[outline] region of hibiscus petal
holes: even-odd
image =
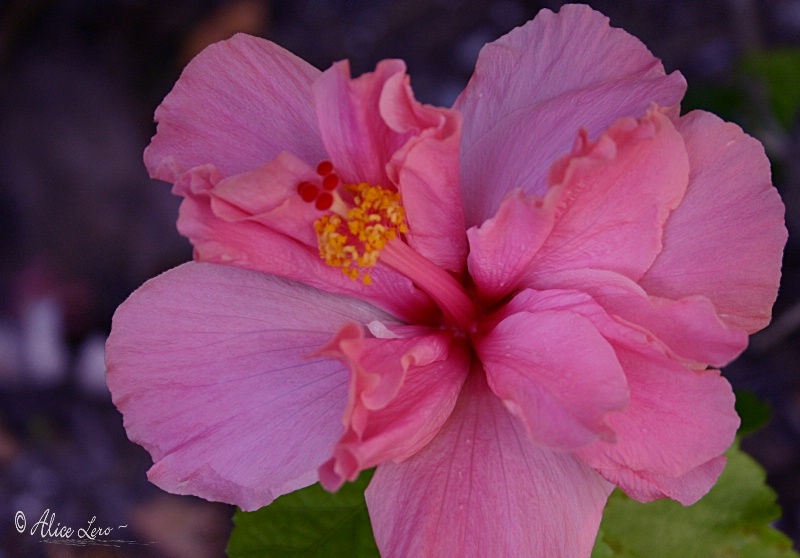
[[[543,311],[568,310],[589,319],[613,348],[630,387],[630,405],[620,413],[613,412],[607,416],[607,423],[619,440],[607,440],[578,450],[578,455],[588,455],[590,463],[608,480],[624,488],[629,495],[641,501],[669,497],[686,504],[694,502],[707,492],[723,468],[725,460],[718,456],[728,447],[738,425],[738,418],[733,409],[733,399],[730,387],[717,371],[692,370],[668,357],[664,347],[644,330],[611,318],[596,301],[582,292],[555,289],[542,292],[527,290],[520,293],[492,318],[499,320],[525,310],[537,316]],[[662,437],[661,431],[668,431],[670,436]],[[683,444],[682,448],[675,448],[670,444]],[[681,405],[673,405],[673,400],[679,400]],[[687,441],[681,441],[682,437],[692,437]],[[653,428],[651,423],[659,424],[659,428]],[[672,431],[672,425],[677,425],[677,431]],[[710,421],[705,422],[706,411]],[[675,420],[673,413],[681,415]],[[686,407],[692,412],[684,413]]]
[[[348,61],[336,62],[313,85],[316,108],[322,140],[338,174],[345,182],[354,183],[364,182],[385,187],[391,185],[386,173],[386,165],[394,153],[411,137],[411,132],[400,134],[390,128],[380,114],[380,102],[384,87],[391,76],[405,73],[405,64],[399,60],[384,60],[377,65],[374,72],[364,74],[352,80]]]
[[[213,213],[224,220],[231,222],[247,220],[261,224],[275,231],[286,235],[314,248],[317,246],[317,237],[312,224],[322,214],[313,205],[302,200],[297,191],[297,186],[301,181],[319,178],[311,167],[293,155],[283,152],[272,161],[254,170],[222,179],[209,192]],[[191,194],[191,192],[181,192],[181,179],[176,182],[175,193]]]
[[[689,370],[652,347],[647,350],[642,345],[635,348],[616,345],[617,355],[626,373],[630,390],[630,405],[621,413],[612,414],[607,421],[617,435],[615,444],[600,440],[590,446],[577,450],[577,454],[609,480],[616,483],[633,497],[648,501],[658,497],[669,496],[687,504],[697,500],[713,485],[722,469],[720,457],[733,441],[740,421],[733,407],[735,399],[730,386],[717,370]]]
[[[680,102],[686,84],[678,72],[666,76],[662,65],[637,39],[621,30],[609,27],[607,18],[585,6],[567,5],[557,15],[543,9],[532,21],[484,47],[479,56],[474,75],[454,106],[464,114],[461,173],[467,226],[479,224],[496,212],[505,193],[520,186],[528,194],[543,195],[546,188],[545,177],[551,162],[569,151],[576,133],[584,127],[592,139],[621,117],[642,117],[653,103],[670,108]]]
[[[667,117],[656,111],[652,111],[640,121],[624,119],[616,123],[596,142],[589,144],[582,135],[573,154],[558,161],[551,170],[549,182],[564,187],[561,202],[552,231],[529,265],[529,273],[536,275],[568,269],[602,269],[614,271],[636,281],[648,269],[661,249],[663,225],[672,209],[677,206],[685,192],[689,174],[688,159],[682,138]]]
[[[369,286],[347,278],[339,269],[329,266],[320,258],[318,248],[307,244],[262,224],[234,206],[214,196],[215,187],[223,182],[222,174],[211,166],[201,166],[183,174],[176,183],[174,191],[185,197],[179,211],[178,230],[190,239],[194,247],[196,260],[235,266],[282,276],[331,293],[357,297],[371,302],[410,322],[425,323],[425,319],[435,314],[430,299],[401,274],[379,265],[370,272],[374,282]],[[296,226],[290,215],[286,226]]]
[[[641,502],[650,502],[658,499],[669,498],[677,501],[686,506],[693,504],[707,494],[722,472],[726,463],[726,457],[717,457],[697,467],[682,475],[671,477],[621,468],[611,469],[597,469],[604,478],[617,486],[624,487],[625,492],[634,499]]]
[[[555,453],[539,448],[529,441],[519,422],[507,412],[485,383],[482,372],[476,369],[470,376],[449,420],[434,440],[419,453],[401,464],[387,463],[379,466],[366,492],[366,498],[377,543],[383,556],[418,556],[509,557],[550,558],[556,556],[588,556],[593,545],[610,485],[567,453]]]
[[[463,271],[467,252],[463,209],[459,179],[459,146],[461,122],[460,114],[455,111],[420,104],[414,99],[407,76],[395,73],[387,82],[381,96],[380,112],[389,127],[400,134],[415,133],[392,157],[387,169],[390,179],[397,185],[401,194],[410,231],[407,235],[408,243],[420,253],[441,267],[457,273]]]
[[[478,227],[471,227],[467,232],[470,250],[467,261],[470,274],[476,285],[479,296],[489,301],[500,299],[517,288],[522,274],[551,231],[553,226],[557,205],[560,201],[562,189],[558,186],[550,189],[544,199],[524,195],[521,190],[514,190],[506,196],[495,216],[487,220]]]
[[[336,359],[308,356],[328,340],[336,328],[348,322],[367,323],[376,319],[391,324],[392,319],[375,308],[357,300],[334,296],[271,276],[226,266],[188,263],[147,282],[116,311],[107,347],[108,384],[117,407],[123,413],[129,438],[148,449],[155,463],[148,474],[151,481],[167,491],[231,503],[250,511],[267,504],[277,496],[316,481],[316,469],[329,455],[341,430],[336,420],[346,406],[348,369]]]
[[[312,83],[320,73],[316,68],[271,42],[258,38],[240,34],[228,40],[216,43],[205,49],[188,64],[175,86],[155,112],[158,132],[145,152],[145,162],[152,177],[173,183],[183,171],[202,164],[214,164],[226,177],[253,169],[274,158],[282,151],[288,151],[306,161],[313,162],[324,158],[324,151],[319,138],[311,91]]]
[[[534,312],[520,311],[502,319],[487,335],[476,342],[476,349],[486,371],[488,382],[495,394],[502,399],[511,412],[523,421],[532,441],[553,449],[570,450],[591,443],[598,437],[613,438],[613,433],[606,424],[608,413],[623,409],[628,401],[628,392],[624,373],[612,347],[589,319],[569,310],[550,310],[545,307]]]
[[[685,198],[666,223],[663,250],[640,283],[650,294],[675,299],[696,295],[709,297],[722,321],[731,326],[753,333],[767,325],[779,285],[781,255],[788,234],[783,223],[784,207],[776,190],[771,184],[769,162],[759,142],[743,133],[738,126],[724,122],[712,114],[696,111],[681,118],[676,125],[685,138],[691,166],[690,182]]]
[[[741,353],[747,345],[747,335],[740,330],[728,328],[718,317],[712,304],[707,298],[698,296],[684,298],[676,301],[650,296],[633,281],[616,273],[598,270],[576,270],[557,273],[552,273],[530,278],[528,286],[539,290],[558,289],[571,289],[588,294],[612,316],[619,320],[636,326],[667,346],[675,357],[692,362],[699,366],[723,366]]]
[[[320,468],[320,481],[328,490],[337,490],[345,480],[354,481],[359,472],[389,460],[400,461],[416,453],[433,438],[450,415],[468,371],[470,362],[467,347],[453,340],[450,334],[441,332],[396,339],[364,339],[362,329],[351,328],[349,332],[322,349],[321,354],[338,357],[351,365],[350,400],[343,418],[345,431],[334,451],[334,456]]]

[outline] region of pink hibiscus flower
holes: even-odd
[[[688,505],[702,496],[717,479],[738,425],[731,388],[716,369],[740,354],[749,334],[767,325],[778,285],[781,254],[786,238],[782,204],[770,181],[769,164],[759,143],[734,126],[702,111],[678,116],[685,83],[679,73],[668,74],[642,44],[585,6],[565,6],[557,15],[547,11],[482,50],[472,79],[451,110],[417,103],[401,61],[384,61],[371,73],[352,79],[346,61],[320,72],[269,41],[241,35],[209,47],[190,64],[156,113],[158,131],[144,156],[151,175],[171,183],[183,200],[177,227],[194,243],[196,259],[146,283],[117,310],[107,348],[108,383],[130,437],[153,455],[149,479],[167,491],[235,504],[248,511],[318,480],[331,491],[377,465],[366,498],[378,546],[385,556],[497,556],[576,557],[589,556],[607,496],[615,485],[642,502],[667,496]]]

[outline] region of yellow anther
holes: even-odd
[[[320,255],[328,265],[340,268],[343,273],[354,280],[360,277],[364,284],[370,284],[372,279],[365,269],[376,265],[380,250],[398,235],[408,232],[400,194],[377,186],[362,183],[345,186],[344,190],[352,195],[353,205],[344,216],[337,214],[324,215],[315,221],[314,226],[318,239]]]

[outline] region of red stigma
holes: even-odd
[[[334,170],[333,164],[329,160],[324,160],[317,165],[316,172],[322,178],[318,181],[303,181],[298,184],[297,189],[298,194],[306,203],[313,203],[317,210],[324,211],[329,209],[333,206],[335,199],[333,192],[339,185],[341,180]]]
[[[321,176],[326,176],[332,173],[333,169],[333,164],[328,160],[320,162],[317,168],[317,173]]]
[[[335,174],[327,174],[322,181],[323,188],[326,190],[334,190],[338,186],[339,182],[339,177]]]
[[[317,186],[310,182],[304,181],[299,184],[297,188],[298,193],[303,200],[308,203],[312,202],[317,198],[318,190]]]
[[[317,196],[315,204],[316,209],[323,211],[331,208],[333,204],[334,199],[332,194],[328,192],[323,191]]]

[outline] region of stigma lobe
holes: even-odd
[[[339,176],[335,173],[333,165],[330,161],[324,160],[317,165],[316,172],[321,178],[321,182],[317,184],[308,180],[300,182],[297,187],[297,192],[303,201],[310,203],[314,203],[316,210],[325,211],[331,209],[334,203],[335,198],[333,193],[341,183]]]

